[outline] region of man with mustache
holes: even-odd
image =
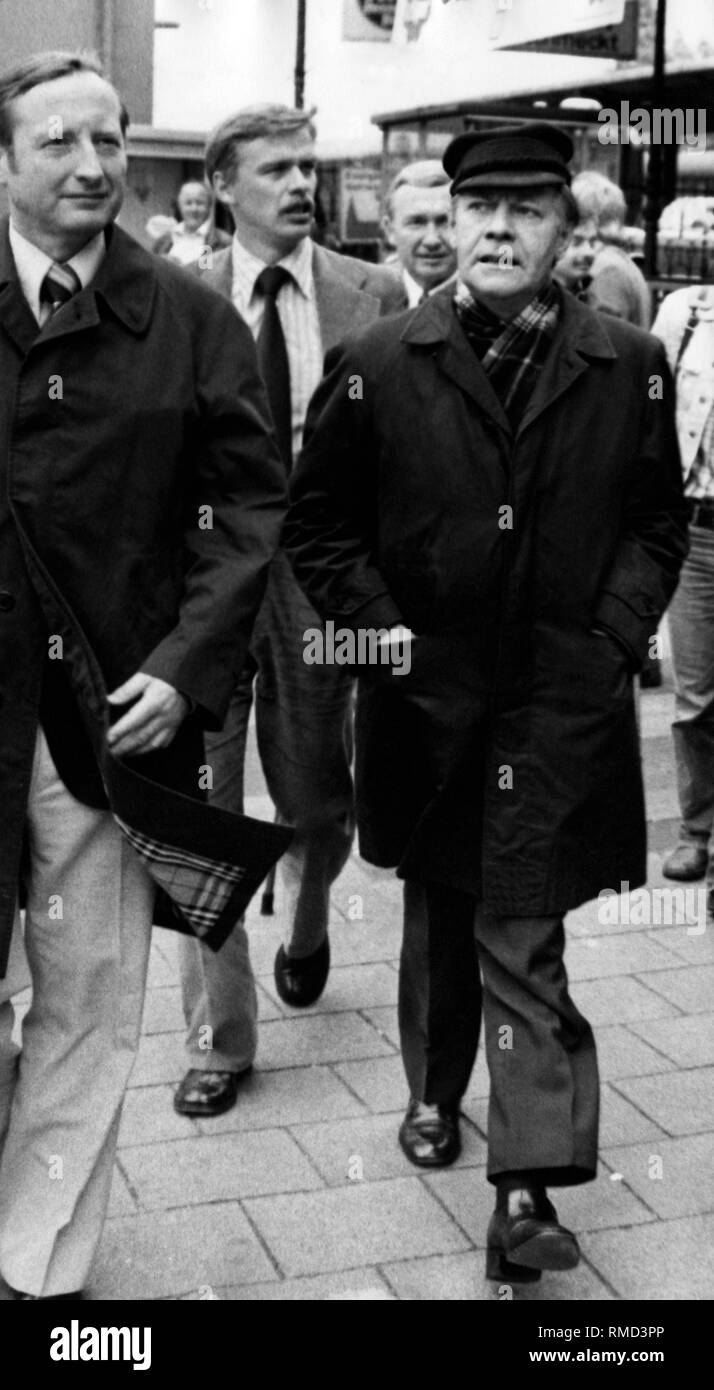
[[[230,208],[236,228],[231,248],[217,253],[202,279],[232,301],[253,332],[286,473],[300,447],[307,404],[321,377],[323,354],[355,326],[366,324],[398,304],[392,272],[330,251],[311,240],[317,175],[313,113],[272,104],[242,109],[217,127],[207,142],[206,171],[218,199]],[[304,633],[320,621],[298,587],[284,553],[277,553],[246,666],[235,692],[224,732],[208,743],[206,756],[213,769],[213,803],[235,811],[242,805],[245,743],[251,705],[255,698],[258,746],[266,781],[279,819],[295,827],[295,837],[282,863],[288,908],[288,935],[275,960],[275,983],[281,998],[293,1007],[308,1006],[322,994],[329,968],[328,916],[330,887],[349,856],[354,830],[352,771],[352,676],[340,665],[306,666]],[[173,1100],[178,1112],[196,1116],[217,1115],[235,1103],[240,1077],[250,1070],[256,1046],[256,994],[244,926],[240,921],[217,955],[188,938],[181,942],[182,981],[190,1067]]]
[[[356,721],[356,795],[361,853],[371,864],[396,868],[404,883],[404,932],[399,981],[399,1027],[410,1100],[398,1138],[409,1161],[429,1169],[452,1163],[460,1152],[459,1110],[476,1054],[482,1009],[490,1086],[487,1178],[496,1187],[496,1208],[487,1233],[489,1278],[535,1282],[543,1269],[571,1269],[580,1258],[576,1236],[560,1224],[545,1189],[592,1181],[597,1165],[598,1071],[593,1032],[570,996],[565,965],[564,913],[626,879],[634,886],[646,880],[645,818],[632,681],[675,586],[686,545],[686,523],[674,422],[674,392],[663,351],[652,337],[620,321],[599,316],[553,282],[553,266],[566,247],[572,218],[568,163],[573,151],[568,133],[543,123],[457,136],[443,156],[453,198],[459,282],[453,296],[438,292],[418,308],[354,334],[326,359],[326,377],[314,397],[283,538],[298,579],[324,619],[348,628],[391,628],[397,648],[411,636],[411,669],[397,678],[378,666],[360,676]],[[362,380],[361,399],[350,399],[349,382]]]

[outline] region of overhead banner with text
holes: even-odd
[[[397,0],[343,0],[343,39],[361,41],[390,41],[393,27]]]
[[[562,54],[583,57],[629,59],[637,57],[637,0],[507,0],[491,0],[492,7],[489,41],[492,48]]]

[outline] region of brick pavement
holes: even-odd
[[[354,857],[336,887],[330,928],[334,962],[326,994],[315,1007],[296,1015],[276,999],[271,964],[282,934],[281,916],[261,920],[254,905],[249,920],[260,998],[261,1029],[257,1066],[232,1111],[213,1121],[194,1122],[172,1112],[172,1089],[185,1067],[175,940],[169,932],[156,931],[141,1048],[124,1112],[110,1214],[89,1293],[94,1299],[490,1300],[499,1294],[484,1278],[484,1240],[493,1194],[485,1179],[487,1075],[480,1056],[463,1107],[464,1152],[452,1169],[430,1174],[411,1168],[395,1142],[406,1098],[395,1024],[401,889],[390,874],[373,870]],[[596,1183],[556,1195],[560,1214],[578,1233],[584,1257],[577,1272],[544,1275],[540,1286],[515,1289],[515,1297],[531,1300],[708,1299],[714,1297],[714,1032],[713,1027],[714,931],[689,931],[683,921],[658,926],[635,920],[619,926],[599,923],[594,903],[568,917],[568,963],[575,999],[596,1028],[602,1072],[601,1166]],[[671,694],[667,688],[643,696],[642,717],[651,836],[650,886],[661,885],[661,849],[672,840],[676,814],[669,730]],[[272,815],[261,789],[253,751],[248,780],[252,813]]]

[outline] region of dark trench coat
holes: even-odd
[[[632,680],[676,585],[686,546],[686,519],[673,408],[673,387],[661,346],[649,335],[591,311],[568,295],[544,370],[515,434],[458,323],[447,291],[413,311],[356,333],[326,359],[327,374],[313,402],[303,455],[294,476],[286,542],[299,581],[322,616],[346,628],[385,627],[401,619],[418,634],[410,674],[389,675],[380,666],[361,670],[357,720],[357,801],[361,852],[369,861],[414,877],[444,882],[483,896],[486,909],[501,916],[558,914],[628,879],[633,888],[646,878],[646,828]]]
[[[69,650],[61,663],[48,661],[48,625],[28,568],[27,545],[36,553],[88,643],[109,690],[140,670],[169,682],[194,704],[169,748],[133,761],[142,774],[193,799],[186,807],[190,830],[202,813],[199,769],[204,760],[203,729],[220,729],[248,643],[284,515],[284,472],[268,425],[269,415],[251,335],[232,307],[181,269],[146,252],[116,226],[96,278],[40,331],[20,290],[5,224],[0,224],[0,977],[3,971],[16,898],[39,708],[55,762],[70,792],[89,805],[107,806],[98,766],[65,676]]]

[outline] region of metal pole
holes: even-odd
[[[305,68],[306,22],[306,0],[297,0],[297,19],[296,54],[294,74],[294,103],[296,108],[300,109],[304,108]]]
[[[109,81],[114,81],[114,23],[113,0],[100,0],[96,13],[97,47],[99,51],[105,75]]]
[[[649,148],[644,217],[645,231],[644,270],[647,277],[657,276],[658,256],[658,222],[661,209],[662,187],[663,152],[661,144],[651,142]],[[657,0],[652,95],[652,108],[665,109],[665,32],[666,0]],[[652,121],[652,135],[656,126]]]

